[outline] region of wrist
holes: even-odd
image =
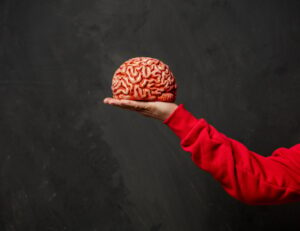
[[[183,104],[179,104],[175,111],[162,123],[166,124],[180,139],[183,139],[192,129],[198,121],[201,121],[201,123],[205,123],[205,120],[201,120],[197,119],[194,115],[185,108]]]
[[[165,113],[163,113],[162,117],[160,118],[163,122],[164,121],[172,115],[178,107],[178,105],[174,103],[170,105],[168,109]]]

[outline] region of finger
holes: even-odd
[[[105,99],[104,97],[103,103],[106,103],[107,104],[111,102],[111,100],[114,100],[114,98],[110,97],[106,97]]]
[[[121,106],[121,100],[116,99],[109,97],[108,97],[104,99],[103,102],[104,103],[116,106]]]
[[[142,102],[140,102],[132,100],[121,100],[120,105],[120,106],[130,110],[139,111],[145,110],[146,108],[146,103]]]
[[[108,97],[109,98],[105,98],[103,102],[111,105],[116,106],[127,109],[137,111],[145,110],[147,107],[147,103],[143,102],[140,102],[132,100],[120,99],[116,99]]]

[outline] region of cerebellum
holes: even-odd
[[[115,72],[113,76],[112,81],[111,89],[113,94],[113,98],[120,99],[124,99],[146,101],[155,101],[174,102],[176,99],[176,94],[177,86],[175,78],[168,65],[157,59],[149,57],[136,57],[128,60],[123,63]]]

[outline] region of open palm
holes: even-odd
[[[163,121],[168,118],[177,107],[178,105],[175,103],[156,101],[152,101],[148,102],[132,100],[121,99],[117,99],[109,97],[106,97],[103,101],[103,103],[110,105],[116,106],[121,108],[139,112],[141,114],[145,116],[154,118]]]

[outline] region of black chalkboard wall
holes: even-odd
[[[181,149],[178,138],[162,123],[122,109],[103,104],[101,99],[111,95],[111,78],[116,68],[127,59],[138,56],[147,56],[160,59],[169,65],[177,79],[178,91],[177,103],[184,103],[187,109],[199,118],[203,117],[223,133],[242,142],[250,149],[266,156],[279,147],[289,147],[300,142],[300,64],[300,2],[296,0],[257,0],[245,1],[223,0],[65,0],[46,1],[36,0],[0,0],[0,123],[1,127],[0,146],[0,230],[11,231],[166,231],[228,231],[299,230],[300,203],[275,206],[248,206],[230,197],[212,177],[198,168],[191,160],[189,154]]]

